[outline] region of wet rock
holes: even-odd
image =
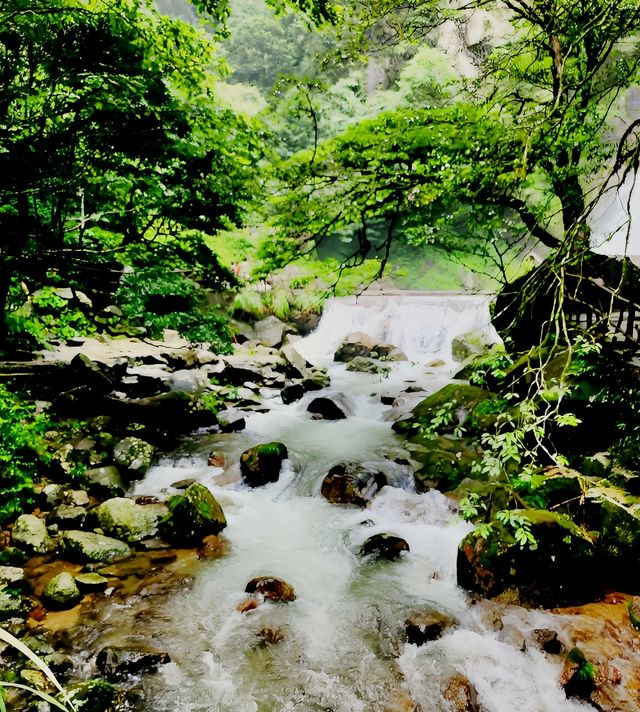
[[[184,495],[177,495],[170,498],[167,503],[169,507],[169,513],[160,523],[160,532],[163,537],[174,544],[190,546],[199,544],[206,536],[218,534],[227,524],[223,511],[213,494],[203,485],[199,483],[194,483],[185,490]]]
[[[330,502],[340,504],[351,504],[361,507],[365,507],[382,487],[386,485],[386,477],[383,473],[370,471],[358,463],[341,463],[332,468],[324,479],[321,486],[321,494]]]
[[[64,504],[59,506],[49,515],[48,520],[49,524],[57,524],[60,529],[82,529],[87,518],[87,510],[81,506],[68,505]]]
[[[532,638],[536,646],[545,652],[552,655],[558,655],[562,652],[563,648],[562,644],[559,639],[557,631],[550,629],[536,629],[532,631]]]
[[[115,445],[113,454],[116,464],[121,466],[138,476],[144,475],[152,465],[155,454],[155,449],[153,445],[139,438],[133,437],[126,437]]]
[[[108,579],[97,573],[82,573],[75,576],[75,581],[80,591],[91,592],[101,591],[107,588],[108,583]]]
[[[44,486],[41,493],[41,499],[43,508],[48,509],[52,508],[62,503],[64,491],[63,485],[51,483]]]
[[[564,605],[575,605],[596,599],[602,595],[603,580],[593,574],[598,561],[595,548],[588,534],[575,525],[567,516],[543,510],[514,510],[513,515],[524,519],[536,542],[535,548],[517,543],[513,531],[494,521],[485,539],[476,529],[467,535],[459,545],[457,567],[458,582],[462,587],[487,597],[506,596],[520,604],[552,608]]]
[[[283,404],[289,404],[295,402],[299,400],[304,396],[305,390],[302,384],[298,383],[299,384],[291,384],[284,387],[281,391],[281,397]]]
[[[127,544],[117,539],[92,532],[87,532],[76,530],[61,532],[61,539],[62,549],[68,556],[85,561],[109,563],[127,558],[132,554],[131,550]]]
[[[285,639],[285,635],[282,629],[269,627],[263,627],[258,634],[258,635],[262,641],[266,644],[271,645],[276,644]]]
[[[294,345],[290,344],[285,344],[281,349],[281,353],[287,365],[286,371],[291,378],[297,378],[302,376],[309,367],[310,365],[306,360],[296,349]]]
[[[20,671],[20,679],[22,683],[34,690],[47,693],[53,692],[55,688],[41,670],[36,670],[27,668]]]
[[[203,538],[202,543],[198,551],[198,557],[203,558],[211,559],[220,558],[226,555],[230,549],[228,540],[222,536],[214,535],[210,535]]]
[[[220,452],[214,451],[209,454],[207,462],[208,466],[220,468],[226,468],[226,459],[224,454]]]
[[[450,703],[452,712],[480,712],[480,708],[477,701],[477,693],[472,683],[464,676],[460,674],[456,674],[449,679],[443,691],[443,698]]]
[[[585,657],[584,653],[580,648],[574,647],[568,652],[561,677],[561,685],[566,693],[567,698],[577,698],[590,702],[592,693],[596,690],[595,679],[595,672],[594,668]]]
[[[258,367],[252,368],[244,366],[227,365],[222,371],[216,374],[216,378],[221,385],[243,386],[247,383],[259,384],[263,384],[264,380],[264,374]]]
[[[52,540],[49,535],[44,521],[34,515],[28,514],[23,514],[15,521],[12,531],[12,541],[13,545],[30,553],[36,553],[40,554],[50,552],[54,545]]]
[[[245,418],[237,414],[233,415],[227,415],[223,416],[219,414],[217,420],[220,429],[222,433],[240,432],[246,428],[246,422]]]
[[[126,489],[119,471],[116,466],[111,465],[89,469],[85,471],[84,477],[88,484],[89,491],[97,497],[113,497],[125,495]]]
[[[117,539],[130,543],[136,542],[147,537],[151,537],[156,533],[158,517],[154,513],[151,508],[137,504],[131,499],[118,497],[110,499],[99,505],[94,511],[98,519],[100,526],[104,533]]]
[[[328,398],[322,397],[313,399],[307,407],[308,412],[318,416],[322,419],[335,421],[336,420],[346,419],[346,414],[335,402]]]
[[[143,647],[125,647],[109,646],[101,649],[96,658],[96,664],[99,670],[108,680],[115,681],[123,680],[132,675],[153,671],[160,665],[171,662],[170,656],[165,652]]]
[[[77,604],[82,596],[78,588],[72,575],[67,572],[61,572],[55,576],[45,585],[42,595],[43,602],[50,608],[63,609],[71,608]]]
[[[240,468],[243,479],[251,488],[278,481],[283,461],[288,458],[288,451],[285,445],[279,442],[272,442],[254,446],[243,453],[240,459]]]
[[[447,614],[432,608],[428,608],[412,613],[406,620],[404,625],[408,643],[420,646],[426,643],[437,639],[441,637],[445,631],[453,627],[457,624],[456,620]]]
[[[399,537],[385,533],[381,533],[369,537],[363,544],[359,552],[363,556],[374,554],[379,557],[389,560],[394,560],[400,557],[401,553],[404,551],[408,552],[410,550],[407,541]]]
[[[245,592],[253,595],[257,594],[261,595],[264,599],[279,602],[290,602],[296,600],[296,596],[292,586],[282,579],[277,577],[266,576],[255,578],[248,582],[245,588]]]
[[[395,346],[391,344],[377,344],[368,335],[361,332],[357,332],[347,336],[344,341],[334,354],[334,360],[338,362],[349,362],[359,357],[374,358],[384,360],[407,360],[406,355]]]
[[[346,367],[349,372],[359,372],[373,374],[384,374],[388,372],[388,367],[381,365],[369,357],[357,356],[350,361]]]
[[[198,481],[193,478],[185,478],[187,479],[182,479],[175,482],[170,485],[172,489],[183,490],[187,489],[191,485]]]
[[[282,342],[285,331],[287,327],[283,322],[273,315],[271,315],[255,323],[253,327],[258,342],[268,347],[278,347]]]

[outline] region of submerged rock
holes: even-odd
[[[335,402],[328,398],[320,397],[311,401],[307,407],[307,411],[325,420],[337,420],[346,419],[346,414]]]
[[[94,510],[100,525],[105,534],[130,543],[136,542],[155,534],[157,527],[157,517],[150,508],[137,504],[131,499],[118,497],[105,501]]]
[[[321,484],[321,494],[330,502],[340,504],[352,504],[363,508],[373,499],[375,495],[387,482],[386,476],[380,472],[373,472],[358,463],[343,463],[333,466]]]
[[[170,656],[166,653],[149,648],[136,646],[128,647],[109,646],[101,649],[96,658],[96,664],[99,670],[108,680],[117,681],[125,679],[129,676],[156,670],[159,665],[171,662]]]
[[[213,494],[203,485],[199,483],[194,483],[187,488],[183,495],[177,495],[170,498],[167,503],[169,507],[169,514],[161,521],[159,526],[162,536],[174,544],[189,546],[198,545],[206,536],[218,534],[227,524],[223,511]]]
[[[240,457],[240,468],[243,479],[250,487],[256,487],[278,481],[282,464],[288,457],[288,451],[285,445],[279,441],[257,445],[245,451]]]
[[[381,365],[369,357],[357,356],[348,363],[347,370],[353,372],[359,372],[373,374],[384,374],[388,372],[388,367]]]
[[[32,514],[23,514],[17,518],[13,526],[12,533],[12,541],[13,545],[30,553],[42,554],[51,551],[54,546],[52,539],[49,535],[44,521]]]
[[[471,682],[464,676],[460,674],[456,674],[448,680],[442,694],[444,699],[450,703],[451,707],[451,712],[480,712],[480,708],[477,701],[477,693],[475,688]]]
[[[128,545],[120,540],[96,533],[76,530],[61,532],[62,551],[71,557],[86,561],[109,563],[130,557],[132,552]]]
[[[264,599],[279,602],[290,602],[295,600],[296,596],[293,587],[281,578],[268,576],[254,578],[245,586],[245,592],[251,594],[258,594],[264,597]]]
[[[72,608],[82,598],[81,594],[72,575],[67,572],[61,572],[55,576],[45,585],[42,595],[43,602],[48,606],[52,608]]]
[[[374,554],[381,558],[392,560],[398,559],[403,551],[409,552],[409,546],[405,539],[389,534],[381,533],[369,537],[362,545],[360,552],[363,556]]]
[[[405,620],[405,629],[408,643],[419,646],[436,639],[440,638],[445,631],[453,627],[457,624],[456,620],[447,614],[432,608],[428,608],[413,613]]]

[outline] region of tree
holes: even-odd
[[[473,53],[475,76],[467,79],[466,91],[445,108],[399,109],[350,128],[341,136],[294,158],[282,168],[285,187],[277,203],[283,239],[307,248],[337,230],[350,226],[357,238],[359,254],[371,248],[366,229],[371,220],[384,218],[389,228],[382,248],[383,257],[398,230],[409,231],[414,240],[435,241],[451,237],[451,226],[462,221],[470,235],[496,241],[502,233],[533,236],[551,249],[554,265],[573,263],[588,254],[590,246],[588,215],[605,187],[613,184],[605,179],[638,163],[638,121],[621,128],[616,122],[616,107],[626,89],[638,81],[639,54],[636,41],[640,28],[640,3],[634,0],[468,0],[458,4],[427,0],[399,4],[391,0],[372,0],[364,6],[359,25],[378,42],[427,36],[445,22],[462,23],[470,12],[502,13],[511,28],[495,45]]]
[[[253,168],[261,158],[257,127],[223,107],[215,96],[215,79],[223,70],[212,43],[198,30],[154,12],[149,3],[132,0],[111,0],[107,3],[76,0],[7,0],[0,13],[0,288],[0,308],[4,309],[13,277],[39,279],[49,267],[66,265],[61,256],[78,247],[99,259],[108,251],[120,251],[135,243],[161,245],[187,228],[212,232],[239,219],[243,205],[256,193]]]

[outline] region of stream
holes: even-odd
[[[416,494],[409,465],[401,464],[407,453],[390,427],[397,414],[448,383],[458,366],[451,361],[451,339],[474,328],[491,332],[488,299],[482,296],[406,295],[329,301],[317,331],[295,345],[308,362],[328,367],[332,385],[322,392],[307,393],[301,401],[283,406],[278,390],[262,392],[267,413],[248,413],[245,431],[226,435],[196,434],[183,455],[165,459],[136,484],[132,494],[167,497],[174,481],[193,477],[210,488],[225,510],[230,552],[221,558],[198,562],[191,590],[175,594],[141,618],[124,605],[111,607],[100,623],[101,640],[140,639],[170,653],[172,662],[143,680],[145,712],[254,712],[286,711],[381,712],[457,710],[441,696],[448,680],[456,674],[465,676],[477,690],[479,708],[487,712],[565,712],[594,709],[585,703],[567,700],[559,684],[561,664],[526,642],[535,628],[551,627],[548,613],[474,600],[456,585],[456,546],[471,527],[456,515],[455,504],[437,491]],[[333,464],[346,460],[360,462],[385,472],[389,483],[365,510],[329,503],[319,493],[321,481]],[[290,454],[277,483],[252,490],[206,462],[212,449],[222,453],[233,464],[249,446],[274,440],[285,442]],[[336,347],[347,334],[360,331],[401,348],[411,360],[391,363],[389,375],[353,373],[331,359]],[[459,622],[439,639],[419,647],[404,642],[403,625],[408,615],[425,607],[436,607]],[[298,598],[289,604],[266,603],[247,613],[238,612],[248,580],[260,575],[280,576],[293,586]],[[357,552],[365,539],[383,531],[406,539],[411,550],[396,561],[363,559]],[[340,397],[348,412],[347,420],[331,422],[312,419],[305,406],[316,396]],[[381,404],[382,395],[398,396],[393,406]]]

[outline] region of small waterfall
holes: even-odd
[[[379,343],[391,343],[415,360],[443,352],[441,356],[448,359],[451,341],[457,336],[470,331],[479,331],[483,333],[487,344],[501,341],[491,324],[489,309],[491,298],[486,295],[460,294],[445,295],[408,293],[389,296],[368,295],[332,299],[326,304],[319,327],[313,334],[297,344],[296,348],[311,362],[323,362],[331,359],[334,351],[347,335],[361,331]]]

